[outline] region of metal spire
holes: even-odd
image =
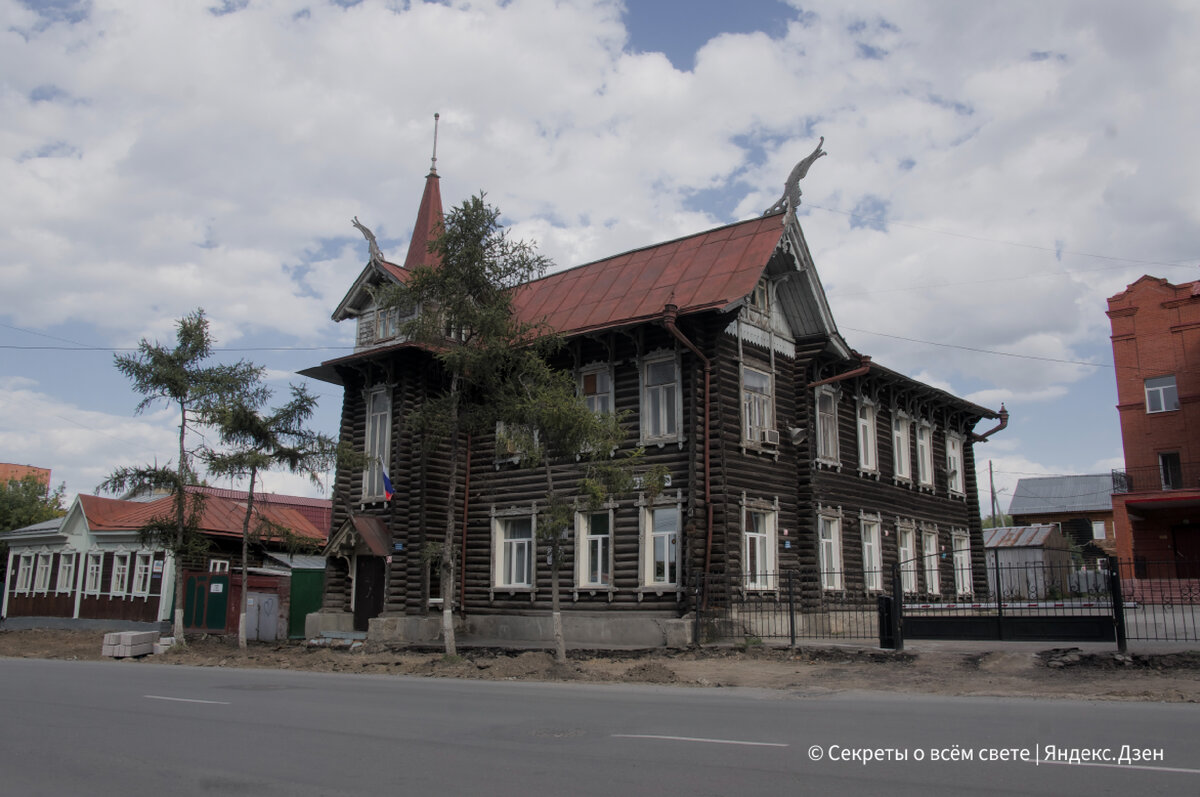
[[[437,137],[440,114],[435,112],[434,116],[435,124],[431,170],[431,174],[436,174],[436,163],[437,159],[436,155],[437,145]]]

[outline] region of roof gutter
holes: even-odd
[[[999,422],[997,426],[990,430],[982,434],[978,434],[972,433],[972,441],[978,443],[985,442],[988,437],[1006,428],[1008,423],[1009,414],[1003,403],[998,414]]]
[[[871,367],[871,357],[867,355],[859,355],[860,361],[859,367],[847,372],[814,382],[808,384],[807,388],[813,388],[850,379],[868,374]]]
[[[711,454],[710,435],[711,413],[711,376],[712,370],[711,361],[703,353],[677,326],[678,306],[669,303],[664,306],[662,322],[665,328],[682,344],[697,356],[703,365],[704,375],[704,411],[703,451],[704,471],[704,497],[706,509],[706,537],[704,567],[704,575],[710,572],[714,531],[713,527],[714,513],[711,489]]]

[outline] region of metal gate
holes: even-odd
[[[185,577],[184,623],[186,629],[208,632],[223,633],[226,629],[229,588],[229,578],[228,574],[203,573],[187,573]]]
[[[247,639],[251,641],[273,641],[277,638],[279,607],[279,596],[272,593],[250,592],[247,596]]]

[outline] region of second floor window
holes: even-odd
[[[1144,381],[1145,388],[1146,410],[1148,414],[1178,410],[1179,404],[1175,375],[1168,375],[1148,379]]]
[[[858,432],[859,466],[860,470],[874,472],[878,470],[876,419],[876,412],[875,405],[866,400],[860,399],[858,406]]]
[[[678,375],[674,357],[648,360],[644,363],[643,377],[642,428],[644,440],[675,439],[678,435],[678,403],[679,399],[678,386]]]
[[[948,433],[946,439],[947,479],[949,493],[957,495],[965,495],[965,477],[963,471],[963,438],[956,434]]]
[[[933,462],[933,435],[932,428],[928,423],[922,422],[917,426],[917,448],[918,470],[918,480],[921,486],[932,487],[934,483]]]
[[[777,442],[778,438],[775,427],[771,375],[748,367],[743,367],[743,426],[745,441],[753,444]]]
[[[907,416],[899,412],[895,412],[893,420],[893,439],[894,473],[896,479],[907,480],[911,479],[911,424]]]
[[[364,451],[366,462],[363,478],[362,496],[364,500],[382,500],[385,496],[383,476],[388,467],[391,417],[391,404],[388,390],[384,388],[376,388],[369,392],[367,398],[367,412]]]
[[[582,371],[580,382],[581,393],[589,409],[595,413],[609,413],[613,412],[612,387],[612,378],[608,368]]]
[[[837,420],[838,404],[836,390],[829,388],[817,388],[816,401],[817,427],[817,456],[820,461],[835,465],[839,463],[838,428]]]

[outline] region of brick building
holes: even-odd
[[[1119,556],[1136,560],[1140,576],[1163,578],[1198,577],[1200,568],[1200,281],[1176,285],[1164,279],[1144,276],[1108,300],[1125,463],[1125,470],[1114,472],[1112,508]]]

